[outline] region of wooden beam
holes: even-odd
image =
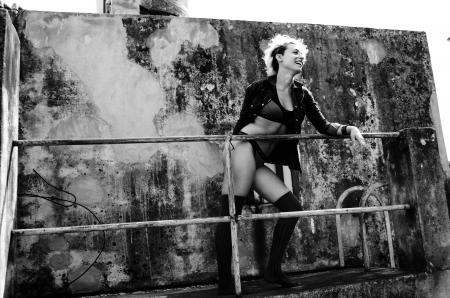
[[[131,229],[155,227],[174,226],[178,226],[196,224],[207,224],[225,222],[230,222],[230,216],[225,216],[223,217],[215,217],[191,219],[171,220],[149,221],[140,222],[118,223],[94,225],[87,225],[63,227],[24,229],[14,229],[11,234],[18,236],[73,233],[88,232],[110,230]],[[276,218],[305,217],[316,216],[323,216],[341,214],[365,213],[391,211],[406,210],[411,207],[407,204],[402,205],[381,206],[371,207],[346,208],[340,209],[327,209],[306,211],[284,212],[279,213],[257,214],[242,216],[238,216],[236,220],[262,220]]]
[[[31,140],[17,140],[13,141],[13,146],[23,147],[38,146],[50,146],[73,145],[90,145],[123,144],[152,143],[192,142],[219,141],[225,141],[227,135],[202,135],[198,136],[175,136],[159,137],[137,138],[119,138],[97,139],[53,139]],[[232,140],[263,140],[298,139],[302,140],[323,139],[348,139],[350,136],[327,136],[320,134],[307,134],[303,135],[291,134],[286,134],[282,135],[233,135]],[[386,132],[384,133],[363,133],[362,135],[366,138],[395,138],[400,134],[396,132]]]
[[[231,245],[232,253],[232,268],[234,279],[235,288],[235,292],[236,296],[241,296],[240,268],[239,263],[238,239],[237,236],[237,219],[236,214],[234,193],[233,178],[231,166],[231,135],[226,138],[225,144],[226,169],[226,173],[228,182],[228,201],[230,220]]]

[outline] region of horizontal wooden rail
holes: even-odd
[[[17,140],[13,141],[13,146],[23,147],[38,146],[50,146],[73,145],[85,145],[118,144],[154,143],[190,142],[219,141],[225,141],[228,135],[202,135],[200,136],[175,136],[159,137],[137,138],[120,138],[98,139],[53,139],[31,140]],[[261,140],[300,139],[304,140],[313,139],[342,139],[349,138],[349,136],[327,136],[320,134],[285,134],[281,135],[233,135],[232,140]],[[382,132],[380,133],[362,133],[363,137],[368,138],[396,138],[400,134],[397,132]]]
[[[93,225],[87,225],[64,227],[45,228],[23,229],[16,229],[12,231],[12,234],[18,236],[25,236],[51,234],[75,233],[112,230],[131,229],[157,227],[190,225],[193,224],[208,224],[224,222],[230,222],[230,216],[225,216],[223,217],[215,217],[191,219],[171,220],[150,221],[140,222],[120,223]],[[247,216],[239,216],[238,220],[248,221],[249,220],[262,220],[276,218],[303,217],[318,216],[323,216],[341,214],[368,213],[388,211],[406,210],[411,207],[407,204],[402,205],[381,206],[373,207],[344,208],[340,209],[328,209],[305,211],[286,212],[262,214],[254,214]]]
[[[327,209],[304,211],[285,212],[277,213],[257,214],[253,214],[249,216],[239,216],[239,220],[262,220],[274,218],[304,217],[333,215],[340,214],[352,214],[371,213],[389,211],[406,210],[411,207],[407,204],[401,205],[382,206],[370,207],[343,208],[339,209]]]

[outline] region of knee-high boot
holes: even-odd
[[[231,271],[231,260],[232,256],[231,245],[231,231],[229,223],[220,223],[217,224],[215,240],[216,250],[217,255],[218,273],[219,280],[218,285],[218,295],[234,294],[234,280]],[[222,195],[221,200],[221,216],[229,216],[228,199],[228,195]],[[235,202],[236,214],[240,215],[242,211],[246,198],[241,196],[235,196]]]
[[[268,264],[264,273],[264,279],[270,282],[277,283],[284,287],[292,287],[298,285],[293,282],[282,272],[281,267],[282,258],[286,250],[289,241],[299,218],[280,218],[277,223],[274,229],[271,249]],[[288,192],[277,200],[274,204],[281,212],[297,211],[301,211],[302,208],[299,202],[291,192]]]

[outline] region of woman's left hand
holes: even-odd
[[[354,126],[347,126],[347,132],[349,132],[351,140],[352,140],[354,144],[356,140],[360,145],[365,146],[366,144],[364,140],[364,138],[358,128]]]

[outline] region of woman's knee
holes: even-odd
[[[284,183],[273,171],[268,168],[264,166],[257,169],[255,173],[253,184],[255,187],[256,191],[266,199],[272,203],[288,192],[290,191]]]

